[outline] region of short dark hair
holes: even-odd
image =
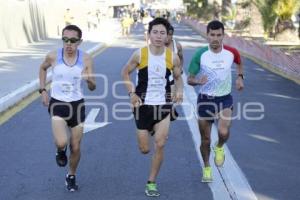
[[[214,21],[209,22],[207,26],[207,33],[209,33],[209,30],[216,30],[221,28],[224,34],[224,27],[223,23],[217,20],[212,20]]]
[[[154,25],[159,25],[159,24],[163,25],[166,29],[167,33],[168,32],[170,24],[165,18],[157,17],[159,18],[156,18],[149,23],[148,33],[150,33]]]
[[[170,24],[168,31],[168,35],[171,31],[173,35],[174,31],[174,27],[171,25]]]
[[[78,26],[74,25],[67,25],[62,31],[62,36],[65,30],[72,30],[77,32],[78,34],[79,39],[83,38],[82,37],[82,32],[80,28]]]

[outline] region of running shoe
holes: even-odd
[[[146,184],[145,194],[150,197],[156,197],[160,196],[160,193],[158,192],[156,183],[152,182]]]
[[[202,178],[202,182],[209,183],[207,182],[211,182],[213,181],[212,176],[212,170],[210,166],[208,167],[204,167],[203,170]]]
[[[67,147],[63,150],[61,150],[57,149],[56,156],[56,162],[59,167],[65,167],[67,165],[68,159],[66,155]]]
[[[222,167],[224,163],[225,159],[225,154],[224,149],[223,147],[219,147],[216,145],[215,144],[214,150],[215,154],[214,161],[216,166],[218,167]]]
[[[66,178],[66,179],[65,183],[68,191],[73,192],[78,190],[78,185],[76,183],[76,179],[75,175],[68,175],[67,173]]]

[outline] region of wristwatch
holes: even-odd
[[[238,74],[238,77],[241,77],[244,81],[244,75],[242,74]]]
[[[42,88],[38,90],[38,91],[41,95],[43,91],[47,91],[46,90],[45,88]]]
[[[129,97],[133,96],[131,95],[136,93],[135,92],[130,92],[128,93]]]

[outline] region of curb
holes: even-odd
[[[6,111],[17,104],[21,101],[27,97],[31,94],[35,92],[39,89],[39,79],[35,79],[21,87],[3,97],[0,98],[0,113],[2,113]],[[93,55],[106,47],[106,44],[99,44],[86,51],[86,53]],[[52,77],[52,74],[48,72],[47,75],[47,84],[49,83]]]

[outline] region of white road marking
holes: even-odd
[[[272,138],[256,134],[250,134],[248,135],[256,139],[269,142],[275,143],[279,143],[280,142]]]
[[[91,110],[86,118],[84,125],[84,133],[86,133],[99,128],[106,126],[112,122],[95,122],[97,116],[100,110],[99,108],[94,108],[92,109]]]
[[[214,200],[258,200],[251,188],[245,176],[233,158],[229,150],[225,144],[224,146],[226,154],[226,160],[222,168],[218,168],[214,165],[213,160],[213,150],[210,156],[210,160],[213,173],[213,182],[208,184],[213,194]],[[188,85],[186,81],[187,78],[184,72],[182,76],[185,87],[184,88],[184,100],[183,105],[192,105],[190,106],[182,106],[185,114],[187,116],[193,113],[193,117],[187,120],[194,142],[197,154],[202,167],[204,166],[200,152],[200,137],[197,120],[197,104],[196,106],[197,97],[196,93],[193,87]],[[213,145],[217,140],[217,129],[215,125],[213,125],[211,136]],[[193,108],[193,111],[190,111],[189,108]],[[199,181],[201,181],[201,177],[199,177]]]
[[[296,98],[289,96],[279,94],[271,93],[259,93],[261,94],[269,96],[282,98],[287,99],[300,100],[299,98]]]

